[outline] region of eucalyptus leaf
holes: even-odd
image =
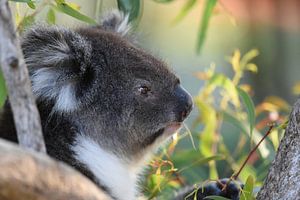
[[[36,8],[35,3],[35,1],[29,0],[8,0],[10,1],[22,3],[27,3],[27,4],[30,8],[35,9]]]
[[[56,18],[54,10],[53,10],[51,7],[47,13],[47,22],[50,24],[55,24],[56,20]]]
[[[244,55],[240,62],[241,62],[241,65],[244,66],[248,63],[253,59],[259,55],[259,51],[257,49],[253,49],[251,50]]]
[[[124,13],[129,15],[129,21],[133,21],[137,19],[141,14],[141,0],[117,0],[119,10],[123,11]]]
[[[18,28],[21,32],[25,30],[26,30],[27,27],[29,27],[34,24],[35,20],[35,17],[30,15],[29,16],[25,16],[20,23]]]
[[[252,134],[255,123],[255,107],[253,102],[251,98],[245,91],[238,87],[237,89],[240,96],[242,100],[245,105],[247,111],[248,119],[250,126],[250,135],[252,138]]]
[[[28,0],[8,0],[10,1],[17,2],[26,3],[30,3],[30,2],[34,3],[36,1]]]
[[[181,11],[177,16],[174,21],[176,23],[183,19],[194,6],[197,1],[198,0],[187,0]]]
[[[5,80],[1,71],[0,69],[0,106],[1,108],[4,104],[6,100],[7,96],[7,91],[5,83]]]
[[[175,1],[173,0],[153,0],[154,2],[161,3],[170,3]]]
[[[229,113],[230,112],[222,112],[224,120],[230,123],[239,129],[245,134],[250,137],[250,141],[251,140],[255,143],[253,144],[258,144],[258,143],[263,135],[255,129],[253,129],[253,134],[250,134],[246,127],[250,126],[249,125],[249,123],[246,123],[239,119],[234,115]],[[261,143],[259,147],[258,148],[260,153],[263,158],[268,158],[266,157],[270,154],[270,150],[267,147],[266,143]]]
[[[59,11],[75,18],[81,21],[83,21],[93,25],[97,24],[96,21],[89,17],[81,13],[70,6],[62,0],[56,0],[57,4],[55,8]]]
[[[195,159],[197,158],[193,159],[196,160],[192,163],[188,165],[185,164],[185,166],[179,170],[181,172],[195,166],[199,166],[202,165],[207,164],[211,161],[222,160],[224,160],[224,156],[222,155],[213,155],[215,156],[211,156],[202,158]],[[198,156],[199,158],[199,155]]]
[[[214,140],[214,134],[213,134],[217,126],[217,121],[216,112],[213,107],[206,102],[199,99],[196,99],[195,103],[197,107],[201,113],[201,122],[205,125],[203,129],[200,134],[200,146],[199,148],[203,156],[211,156],[215,153],[212,151],[212,147]]]
[[[252,200],[252,196],[254,185],[254,179],[252,175],[249,175],[246,181],[245,185],[241,194],[240,200]]]
[[[217,73],[213,75],[209,81],[209,85],[214,87],[218,86],[222,88],[227,92],[230,97],[233,104],[237,107],[241,106],[240,105],[239,99],[238,96],[238,92],[233,82],[227,77],[222,74],[219,74]]]
[[[199,54],[201,50],[205,40],[207,31],[210,18],[212,14],[214,8],[217,2],[217,0],[206,0],[204,11],[202,15],[201,23],[200,24],[200,29],[198,35],[198,39],[197,43],[196,52]]]
[[[35,4],[31,1],[27,2],[27,4],[31,9],[35,9],[36,8]]]
[[[230,112],[223,111],[225,112],[222,112],[224,120],[228,122],[236,127],[245,134],[247,134],[247,129],[246,131],[245,127],[244,123],[240,120],[235,117],[237,116],[233,116],[235,115],[228,113]]]

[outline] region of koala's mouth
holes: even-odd
[[[181,122],[173,122],[169,124],[164,128],[164,129],[162,134],[168,136],[172,135],[173,134],[178,130],[181,128],[182,124]]]
[[[164,127],[155,132],[155,133],[146,139],[144,143],[145,146],[148,146],[154,143],[158,137],[159,138],[161,136],[167,137],[172,135],[173,134],[178,130],[181,128],[182,124],[181,122],[171,122]]]

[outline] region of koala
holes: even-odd
[[[135,200],[138,195],[138,178],[145,164],[151,157],[152,152],[164,141],[180,128],[192,109],[193,103],[191,95],[181,86],[179,78],[172,72],[164,62],[137,46],[131,38],[128,17],[118,12],[113,12],[105,16],[99,25],[78,28],[74,30],[56,26],[37,26],[27,31],[22,38],[21,46],[28,69],[40,116],[47,152],[51,157],[64,162],[76,169],[91,180],[112,199],[119,200]],[[0,119],[0,137],[13,141],[18,143],[9,101],[7,101],[2,111]],[[214,184],[205,186],[205,190],[197,199],[202,199],[207,195],[221,193],[215,182]],[[173,198],[184,199],[190,189],[188,189]]]

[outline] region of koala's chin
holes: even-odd
[[[40,114],[47,151],[49,155],[74,167],[94,182],[113,199],[120,200],[135,200],[138,195],[137,186],[139,174],[151,156],[148,151],[153,144],[160,144],[165,138],[169,137],[180,128],[192,109],[193,105],[192,97],[181,87],[178,77],[169,69],[165,63],[135,45],[132,39],[128,22],[129,17],[117,12],[112,12],[105,16],[98,26],[80,28],[72,30],[56,26],[49,27],[39,26],[27,30],[22,39],[22,48],[26,63],[29,69],[33,92],[36,98]],[[1,114],[0,123],[0,137],[16,142],[17,138],[9,101],[7,101]]]

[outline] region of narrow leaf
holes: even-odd
[[[118,4],[119,11],[120,10],[124,12],[124,13],[129,15],[129,21],[133,21],[137,19],[141,14],[141,0],[117,0]]]
[[[35,9],[36,8],[35,4],[31,1],[27,2],[27,4],[31,9]]]
[[[54,10],[50,8],[47,14],[47,22],[50,24],[55,24],[56,20],[56,18]]]
[[[27,4],[30,8],[35,9],[36,8],[35,3],[35,1],[29,0],[8,0],[10,1],[23,3],[27,3]]]
[[[87,16],[82,14],[70,6],[66,3],[65,2],[61,2],[61,0],[57,0],[57,4],[55,8],[59,11],[66,14],[71,16],[77,19],[88,23],[91,24],[95,25],[96,23],[96,21]],[[58,3],[59,2],[61,3]]]
[[[170,3],[174,1],[175,0],[153,0],[154,2],[161,3]]]
[[[197,1],[198,0],[188,0],[184,6],[183,7],[181,11],[174,20],[174,23],[176,23],[183,19],[194,6]]]
[[[222,74],[214,74],[209,81],[209,85],[222,87],[222,88],[226,90],[226,91],[230,97],[233,104],[237,107],[241,106],[240,105],[239,99],[238,96],[238,92],[233,82],[227,77]]]
[[[206,35],[209,22],[212,12],[217,2],[217,0],[206,0],[206,2],[204,10],[201,21],[200,28],[198,35],[198,39],[197,43],[196,52],[199,54],[203,45]]]
[[[217,123],[216,112],[211,105],[210,106],[207,102],[200,100],[202,99],[196,99],[195,103],[201,114],[201,121],[204,125],[204,127],[200,134],[200,148],[199,148],[203,156],[211,156],[215,153],[212,150],[212,146],[214,142],[214,133],[217,126]]]
[[[69,2],[68,1],[68,5],[75,10],[79,11],[81,7],[81,6],[77,4],[72,2],[73,3]]]
[[[188,165],[186,165],[178,171],[181,172],[190,168],[194,166],[199,166],[204,164],[208,164],[210,161],[223,160],[224,160],[224,156],[222,155],[213,155],[215,156],[204,157],[206,158],[201,158],[199,159],[198,157],[198,161],[195,157],[195,161],[192,163]],[[199,158],[199,155],[198,156]],[[186,163],[186,160],[185,161]]]
[[[241,54],[239,50],[235,50],[232,57],[231,56],[230,61],[234,71],[237,73],[238,71],[239,73],[241,69],[240,68],[240,62]]]
[[[34,24],[35,20],[34,16],[28,15],[30,16],[25,16],[19,24],[18,26],[18,30],[21,32],[25,30],[27,29],[25,28],[32,26],[30,25]]]
[[[241,60],[241,64],[243,67],[253,59],[259,55],[259,51],[257,49],[253,49],[251,50],[245,54]]]
[[[255,107],[253,102],[251,98],[245,91],[240,88],[237,88],[239,94],[242,100],[246,107],[248,118],[248,119],[250,126],[250,137],[252,137],[252,134],[255,123]]]
[[[246,181],[245,185],[241,194],[241,196],[240,200],[252,200],[252,196],[254,185],[254,179],[252,175],[249,175]]]
[[[0,108],[3,106],[7,97],[7,91],[4,78],[2,73],[0,69]]]
[[[66,3],[65,0],[55,0],[55,1],[57,4]]]
[[[225,111],[223,112],[222,112],[224,120],[228,122],[233,125],[245,134],[249,133],[246,131],[248,130],[246,130],[244,125],[241,120],[238,119],[233,115]]]
[[[252,63],[248,63],[250,64],[246,64],[245,69],[254,73],[257,73],[258,69],[257,65],[256,65]]]
[[[238,128],[244,133],[248,136],[250,137],[250,139],[255,143],[253,144],[258,144],[258,143],[263,135],[255,129],[253,129],[253,134],[251,135],[246,129],[249,123],[245,123],[241,120],[237,118],[235,117],[237,116],[224,112],[223,113],[224,120],[234,125]],[[266,143],[261,143],[261,144],[258,148],[260,153],[263,158],[268,158],[266,157],[270,154],[270,150],[267,148]]]
[[[8,0],[11,1],[16,2],[27,3],[32,2],[34,1],[28,0]]]

